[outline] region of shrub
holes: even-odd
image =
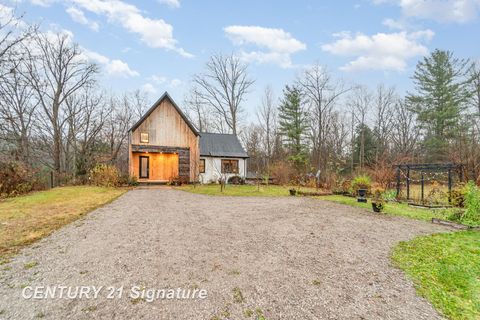
[[[384,191],[382,196],[384,200],[388,202],[395,201],[396,199],[396,190],[395,190],[389,189],[391,190],[386,190]]]
[[[0,197],[9,197],[24,194],[36,190],[42,189],[43,187],[38,179],[35,171],[29,168],[23,164],[18,162],[0,162]]]
[[[227,182],[229,183],[227,184],[242,185],[245,183],[245,180],[239,176],[233,176],[229,178],[228,178]]]
[[[114,187],[119,185],[120,181],[120,176],[118,170],[114,165],[102,164],[97,164],[94,168],[90,170],[89,179],[91,184],[98,186],[110,187]]]
[[[338,182],[340,179],[340,178],[337,173],[333,172],[332,172],[324,175],[324,183],[322,184],[321,185],[322,188],[327,189],[336,189],[338,186]]]
[[[447,202],[448,196],[446,192],[442,190],[441,186],[438,182],[434,181],[431,185],[431,189],[427,195],[426,200],[428,203],[437,205],[442,203]]]
[[[131,176],[127,174],[126,174],[119,176],[119,185],[128,186],[137,186],[138,184],[138,180],[136,176]]]
[[[451,192],[451,203],[453,206],[463,208],[464,206],[465,199],[466,185],[464,184],[458,184]]]
[[[291,164],[287,162],[281,161],[280,161],[273,164],[270,169],[271,173],[272,178],[273,177],[274,181],[276,184],[285,185],[289,183],[295,175],[295,171]]]
[[[393,183],[395,179],[395,171],[391,163],[385,160],[379,160],[375,165],[373,169],[368,171],[370,175],[376,183],[380,184],[381,187],[385,189],[390,188]]]
[[[461,221],[470,224],[476,225],[480,224],[480,189],[474,182],[470,181],[465,188],[465,198],[464,202],[466,210],[464,214],[461,219]]]
[[[346,194],[351,193],[352,188],[352,184],[351,180],[346,180],[341,183],[341,190],[343,194]]]
[[[385,189],[381,187],[375,187],[371,189],[371,194],[374,196],[372,197],[378,198],[382,198],[383,200],[383,195],[385,191]]]
[[[357,176],[352,180],[351,187],[354,193],[357,193],[359,189],[366,189],[368,193],[369,191],[370,193],[371,185],[371,180],[369,176],[365,175],[360,175],[358,176]]]
[[[137,186],[139,185],[138,178],[135,176],[129,176],[129,178],[127,184],[130,186]]]

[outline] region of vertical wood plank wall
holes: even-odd
[[[190,148],[190,180],[192,181],[196,179],[198,175],[199,151],[199,137],[196,136],[168,99],[164,99],[160,104],[131,135],[131,144],[138,145],[146,145],[174,147]],[[130,174],[138,177],[138,153],[132,154],[130,150]],[[140,143],[140,132],[147,132],[150,134],[149,139],[149,143]],[[133,161],[136,157],[137,161]]]

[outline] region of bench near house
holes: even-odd
[[[217,182],[221,178],[229,178],[233,176],[239,176],[245,179],[246,171],[246,164],[248,157],[236,136],[232,134],[199,133],[166,91],[162,96],[129,131],[129,172],[131,176],[137,177],[139,182],[162,183],[178,179],[184,182],[190,182],[199,181],[203,183]]]

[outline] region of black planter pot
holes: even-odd
[[[366,189],[358,189],[357,192],[358,196],[357,198],[357,202],[360,202],[367,203],[367,197],[366,199],[367,191]]]
[[[372,207],[373,211],[378,213],[382,212],[384,208],[384,204],[382,203],[372,202]]]
[[[366,198],[367,193],[367,189],[358,189],[358,196],[361,198]]]
[[[291,196],[295,196],[297,192],[297,190],[295,189],[290,189],[289,191]]]

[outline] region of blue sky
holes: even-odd
[[[245,104],[247,111],[252,114],[266,85],[271,85],[278,97],[284,84],[291,83],[304,67],[317,62],[325,66],[337,77],[349,82],[375,87],[379,82],[395,86],[401,93],[412,88],[410,79],[419,58],[436,48],[453,50],[457,56],[480,59],[480,0],[414,0],[298,1],[170,0],[136,1],[130,0],[24,0],[19,2],[1,0],[2,7],[16,7],[18,12],[24,12],[27,20],[40,23],[43,31],[68,31],[90,59],[100,64],[102,68],[101,83],[108,89],[114,91],[142,89],[148,92],[152,101],[166,90],[180,103],[187,91],[193,74],[200,72],[211,53],[237,53],[250,64],[249,70],[252,78],[256,81]]]

